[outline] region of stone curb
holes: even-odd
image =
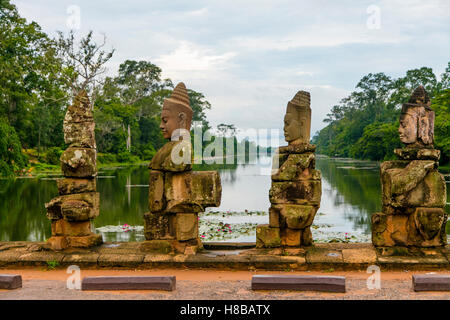
[[[435,254],[422,256],[385,256],[380,254],[369,244],[353,243],[343,244],[319,243],[311,247],[282,249],[241,249],[248,246],[237,245],[238,250],[206,250],[195,255],[169,254],[162,254],[140,251],[140,242],[112,244],[108,243],[90,250],[79,250],[55,252],[42,249],[41,243],[31,242],[26,243],[22,242],[18,245],[8,245],[4,242],[0,242],[0,268],[15,268],[25,266],[48,266],[59,268],[66,267],[70,265],[77,265],[81,268],[110,268],[140,269],[159,268],[184,268],[201,269],[205,268],[243,270],[296,270],[300,271],[313,270],[331,271],[364,270],[371,265],[378,265],[383,270],[420,270],[439,269],[450,270],[450,246],[435,251]],[[207,248],[214,248],[210,244]],[[226,247],[220,244],[220,248]]]

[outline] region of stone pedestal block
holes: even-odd
[[[287,228],[282,228],[281,230],[280,228],[281,244],[284,246],[300,246],[301,244],[302,234],[302,230],[293,229]]]
[[[273,247],[277,247],[281,245],[280,228],[273,228],[268,225],[259,225],[256,229],[256,246],[259,247],[265,247],[269,248]]]
[[[65,219],[69,221],[87,221],[96,218],[99,214],[99,193],[95,192],[88,193],[72,194],[57,197],[53,199],[48,203],[46,205],[47,213],[47,217],[52,220]]]
[[[96,168],[96,149],[84,148],[68,148],[61,156],[61,166],[64,176],[69,177],[88,178],[95,177],[97,173]]]
[[[184,241],[172,240],[147,240],[141,243],[140,247],[140,251],[147,253],[155,253],[164,254],[175,253],[189,255],[193,255],[197,253],[197,252],[204,247],[199,239],[195,239],[191,240]]]
[[[165,197],[167,204],[165,211],[174,213],[183,212],[202,212],[207,207],[216,206],[214,207],[220,206],[221,196],[221,189],[220,177],[217,171],[188,171],[190,172],[176,173],[165,173]]]
[[[270,224],[271,227],[277,227],[295,229],[303,229],[310,226],[312,223],[318,208],[316,206],[298,205],[284,204],[282,205],[272,205],[269,210]]]
[[[376,213],[372,215],[372,241],[375,246],[406,246],[408,243],[408,216],[400,215],[386,215],[382,213]]]
[[[190,240],[198,238],[198,215],[195,213],[176,213],[176,221],[175,225],[176,227],[176,239],[179,241],[183,241]]]
[[[102,238],[101,234],[90,234],[92,235],[84,236],[71,236],[67,237],[68,241],[69,247],[80,248],[86,248],[96,246],[102,244]]]
[[[303,204],[319,206],[321,197],[321,180],[315,180],[313,181],[300,181],[278,182],[273,182],[271,188],[269,192],[269,199],[272,204]]]
[[[91,227],[91,221],[73,222],[69,222],[63,219],[61,219],[52,222],[51,228],[52,232],[52,236],[86,236],[92,234]]]
[[[77,123],[69,122],[65,122],[63,127],[65,143],[71,147],[92,148],[96,149],[95,134],[95,122],[81,122]]]
[[[164,197],[164,172],[155,170],[150,170],[149,187],[149,209],[153,212],[155,212],[163,210],[165,204]]]
[[[102,236],[99,234],[95,234],[91,233],[90,235],[80,236],[53,236],[47,240],[47,246],[53,250],[63,250],[69,248],[87,248],[100,245],[102,242]]]
[[[80,193],[95,192],[96,190],[96,179],[87,179],[67,178],[57,179],[57,183],[59,195],[64,195]]]
[[[144,233],[146,240],[167,240],[176,239],[175,228],[175,224],[176,220],[174,214],[167,214],[163,212],[149,212],[144,214]]]
[[[415,212],[410,215],[390,215],[381,213],[377,213],[372,216],[372,241],[375,246],[383,247],[404,246],[429,247],[442,246],[447,244],[445,229],[445,223],[447,220],[447,215],[443,209],[437,208],[416,208]]]
[[[416,208],[414,214],[410,216],[409,223],[410,231],[408,236],[409,243],[415,246],[425,247],[436,246],[443,246],[447,244],[447,237],[445,227],[446,229],[447,216],[446,212],[440,208]]]

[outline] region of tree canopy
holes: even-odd
[[[435,129],[435,146],[442,151],[441,163],[448,163],[450,156],[450,120],[449,116],[450,92],[449,82],[450,74],[450,62],[438,81],[431,68],[423,67],[407,71],[404,77],[394,79],[383,73],[369,74],[363,77],[356,86],[355,90],[347,97],[341,100],[339,104],[332,107],[330,112],[324,120],[328,125],[313,136],[312,142],[317,145],[317,151],[322,154],[340,157],[350,157],[360,159],[381,160],[393,158],[393,150],[402,146],[398,133],[398,121],[402,103],[407,102],[414,89],[420,85],[424,86],[431,98],[431,108],[436,112]]]

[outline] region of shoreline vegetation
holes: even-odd
[[[61,168],[60,164],[52,164],[44,162],[40,162],[36,156],[37,152],[36,150],[24,150],[22,151],[29,159],[28,165],[13,176],[0,176],[0,179],[15,178],[21,178],[34,177],[38,178],[42,177],[53,176],[56,174],[62,174]],[[109,170],[111,169],[138,166],[144,166],[149,164],[152,160],[144,160],[134,157],[132,161],[116,162],[118,161],[108,162],[110,161],[103,162],[100,160],[97,161],[97,168],[99,171],[103,169]],[[231,156],[224,155],[222,158],[224,163],[222,164],[194,164],[194,169],[199,170],[231,169],[235,169],[237,166],[237,156],[233,155],[235,159],[233,164],[227,164],[225,160]],[[100,154],[99,159],[115,159],[115,154]],[[221,157],[215,156],[211,157],[203,157],[202,161],[217,159]],[[250,154],[246,151],[245,156],[247,160],[251,155],[258,156],[258,154]]]
[[[52,176],[56,174],[62,174],[61,168],[59,164],[50,164],[33,160],[29,162],[27,167],[13,177],[4,177],[0,176],[0,179],[11,178],[24,178],[28,177],[33,178],[38,178]],[[145,160],[139,159],[132,162],[98,162],[97,165],[98,170],[108,170],[117,168],[121,168],[137,166],[144,166],[149,164],[151,160]],[[357,159],[345,157],[333,157],[323,154],[317,154],[317,157],[324,157],[339,161],[360,162],[380,164],[382,161],[363,159]],[[197,170],[213,170],[210,168],[214,167],[219,169],[224,168],[233,169],[237,165],[229,165],[225,164],[213,165],[204,164],[200,165],[194,165]],[[450,175],[450,163],[439,166],[439,171],[445,175]],[[205,160],[217,159],[219,157],[210,157],[202,159]],[[227,158],[227,156],[223,156],[223,160]],[[245,157],[249,157],[247,153]],[[450,178],[446,178],[446,180],[450,180]]]

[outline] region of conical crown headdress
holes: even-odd
[[[294,113],[296,118],[299,118],[302,113],[306,113],[310,116],[311,112],[310,105],[310,93],[305,91],[298,91],[294,97],[288,103],[286,112],[293,113]]]
[[[430,99],[428,94],[424,87],[421,85],[415,89],[410,98],[408,102],[408,103],[412,104],[416,104],[429,106],[430,104]]]
[[[183,112],[186,114],[187,122],[186,129],[190,129],[191,122],[193,114],[193,111],[190,105],[189,97],[187,91],[185,84],[181,82],[176,85],[170,97],[164,100],[163,106],[163,110],[166,109],[174,112],[179,114],[179,113]]]
[[[310,93],[305,91],[298,91],[295,96],[294,96],[290,102],[292,104],[301,108],[309,108],[310,106]]]

